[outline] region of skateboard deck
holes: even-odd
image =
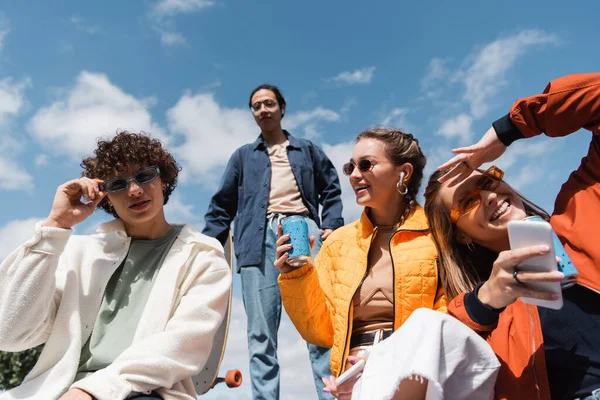
[[[213,340],[212,348],[206,364],[201,372],[192,378],[198,395],[206,394],[216,383],[224,382],[230,387],[235,387],[241,385],[241,374],[236,370],[228,371],[225,378],[218,378],[218,374],[225,350],[231,312],[232,296],[232,288],[230,288],[226,316],[217,331]],[[233,275],[233,243],[231,233],[228,239],[224,246],[225,257],[230,267]]]

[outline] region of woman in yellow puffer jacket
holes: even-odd
[[[360,350],[388,337],[405,322],[414,310],[425,307],[446,313],[446,297],[440,283],[436,262],[437,254],[422,207],[415,200],[421,183],[426,160],[414,136],[399,130],[379,129],[366,131],[358,135],[350,161],[344,165],[343,172],[348,175],[358,204],[365,207],[360,219],[333,232],[324,243],[314,262],[296,269],[286,263],[291,245],[285,245],[288,235],[279,237],[275,266],[281,273],[279,280],[283,303],[289,316],[304,339],[319,346],[332,347],[330,363],[332,373],[338,376],[351,365]],[[327,386],[339,399],[350,398],[354,381],[336,388],[330,380],[325,379]],[[415,383],[415,392],[424,394],[427,386],[417,381],[410,381]]]

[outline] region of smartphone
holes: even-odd
[[[365,363],[365,359],[360,359],[350,368],[338,377],[337,376],[335,383],[337,387],[357,377],[363,371]]]
[[[508,230],[510,246],[511,250],[534,246],[547,245],[551,250],[546,254],[530,258],[520,263],[517,268],[524,271],[547,272],[558,271],[553,239],[553,231],[551,226],[547,221],[529,220],[524,220],[520,221],[510,221],[508,224]],[[550,293],[558,294],[559,298],[555,300],[544,300],[521,297],[522,302],[553,309],[560,309],[563,305],[561,286],[561,282],[544,282],[542,283],[527,283],[527,285],[538,290]]]

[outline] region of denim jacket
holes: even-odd
[[[235,252],[238,268],[261,263],[266,224],[266,216],[269,197],[271,174],[270,161],[266,143],[260,134],[256,141],[238,148],[231,157],[225,170],[220,187],[211,200],[205,218],[204,234],[214,237],[224,244],[227,239],[231,223],[235,221]],[[323,229],[335,229],[343,225],[340,181],[335,168],[323,151],[309,140],[296,138],[284,130],[289,142],[287,149],[288,159],[305,205],[309,211],[310,217]],[[319,222],[319,202],[322,206],[322,223]]]

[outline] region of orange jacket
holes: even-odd
[[[565,136],[583,127],[594,133],[588,153],[577,170],[572,173],[558,194],[550,222],[580,274],[577,283],[600,293],[600,247],[597,243],[600,233],[600,131],[600,73],[565,76],[551,82],[542,94],[517,100],[509,113],[509,121],[498,120],[494,125],[501,139],[512,136],[532,137],[543,133],[552,137]],[[542,331],[537,307],[526,304],[518,300],[501,313],[497,324],[486,326],[479,325],[470,318],[464,306],[464,294],[460,294],[449,304],[449,312],[467,325],[480,332],[493,348],[502,365],[496,383],[496,399],[531,399],[550,400],[550,394],[546,370]]]
[[[338,376],[344,369],[349,350],[353,317],[352,298],[367,273],[368,255],[370,246],[376,231],[364,211],[360,219],[335,230],[324,243],[313,264],[306,265],[296,270],[280,275],[279,282],[283,303],[288,314],[301,335],[306,341],[325,347],[332,347],[330,359],[331,372]],[[446,296],[438,281],[437,252],[431,237],[423,209],[419,205],[415,212],[410,215],[400,229],[395,232],[390,241],[390,249],[394,271],[394,329],[400,327],[413,311],[423,307],[446,312]]]

